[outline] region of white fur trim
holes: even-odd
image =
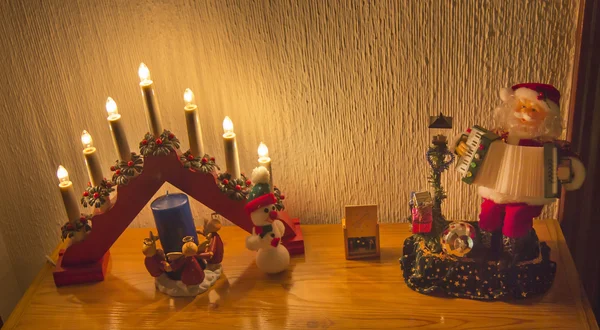
[[[513,196],[501,193],[492,189],[487,187],[479,186],[478,191],[479,195],[484,198],[489,199],[499,204],[518,203],[525,203],[529,205],[544,205],[553,203],[557,199],[553,198],[536,197],[524,196]]]
[[[528,88],[522,87],[514,91],[514,96],[520,98],[524,98],[538,103],[544,107],[548,111],[559,113],[559,106],[548,98],[544,100],[538,100],[537,97],[539,93],[533,90]]]
[[[504,102],[506,102],[513,96],[513,92],[511,88],[501,88],[499,92],[500,99]]]
[[[573,174],[573,178],[572,182],[563,185],[566,191],[570,191],[579,189],[583,185],[585,178],[586,174],[586,170],[583,164],[579,159],[572,157],[568,157],[571,161],[572,170]]]
[[[254,184],[261,183],[269,183],[269,179],[270,175],[269,172],[266,167],[262,166],[255,168],[252,173],[252,181]]]

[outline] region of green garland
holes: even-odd
[[[92,230],[89,222],[93,216],[91,214],[85,215],[87,214],[82,214],[79,220],[73,223],[69,222],[65,223],[61,228],[61,237],[63,241],[67,238],[73,237],[76,233],[82,231],[80,230],[85,230],[86,233]]]
[[[274,194],[276,198],[277,201],[275,205],[277,211],[281,211],[285,209],[285,207],[283,203],[284,198],[285,200],[285,196],[280,190],[280,189],[275,186],[274,185],[273,191],[274,189]]]
[[[252,182],[243,174],[238,178],[232,179],[230,173],[220,173],[218,177],[218,186],[222,193],[226,194],[230,199],[237,200],[243,200],[247,199]]]
[[[130,179],[136,175],[141,173],[143,169],[143,156],[131,152],[131,160],[127,161],[117,160],[115,165],[110,168],[111,172],[115,172],[112,177],[112,183],[115,185],[127,185]]]
[[[156,138],[150,132],[146,133],[143,140],[139,143],[140,153],[144,156],[161,156],[168,155],[172,151],[174,151],[180,147],[180,142],[174,134],[167,130],[164,130],[160,137]]]
[[[211,173],[215,171],[215,169],[220,170],[219,166],[215,162],[215,158],[205,154],[202,158],[192,155],[189,150],[180,156],[180,160],[185,168],[191,168],[202,173]]]
[[[114,190],[112,182],[105,179],[103,179],[99,186],[92,186],[88,182],[88,186],[84,192],[80,202],[84,207],[91,206],[96,208],[100,208],[105,202],[106,204],[107,199]]]

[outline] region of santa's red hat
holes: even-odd
[[[507,101],[512,96],[536,102],[548,111],[559,113],[560,92],[553,86],[548,84],[532,83],[522,83],[514,85],[510,88],[503,88],[500,92],[500,96],[503,101]]]

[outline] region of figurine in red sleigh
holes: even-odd
[[[183,238],[183,242],[182,251],[169,253],[165,256],[164,252],[160,249],[156,249],[156,237],[151,233],[149,238],[145,238],[144,243],[143,252],[145,256],[145,265],[151,276],[155,277],[155,284],[157,289],[162,292],[172,296],[194,296],[204,292],[213,285],[220,276],[221,272],[221,268],[220,261],[222,260],[223,250],[222,241],[212,240],[212,244],[208,241],[203,241],[201,251],[190,235]],[[207,259],[212,263],[212,270],[207,268]],[[215,252],[221,255],[215,258]]]
[[[500,90],[500,97],[503,102],[494,112],[497,128],[490,130],[477,126],[473,126],[457,140],[455,152],[461,157],[457,163],[457,170],[463,177],[464,182],[477,185],[479,194],[483,199],[479,221],[481,241],[486,248],[492,249],[493,236],[502,235],[503,253],[513,265],[520,258],[520,254],[532,230],[533,218],[540,216],[544,205],[552,204],[560,194],[560,186],[568,190],[580,189],[585,177],[584,165],[570,149],[568,143],[558,139],[562,132],[562,120],[559,108],[560,92],[551,85],[535,83],[524,83]]]

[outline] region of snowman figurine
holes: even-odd
[[[289,264],[290,258],[289,251],[280,243],[285,231],[284,224],[278,218],[278,213],[275,206],[277,200],[274,194],[270,192],[269,180],[270,174],[266,168],[261,166],[253,170],[252,179],[254,185],[248,197],[248,201],[245,206],[245,210],[250,216],[253,223],[252,235],[246,238],[246,246],[249,250],[258,251],[256,259],[256,264],[261,271],[271,274],[278,273],[286,270]]]

